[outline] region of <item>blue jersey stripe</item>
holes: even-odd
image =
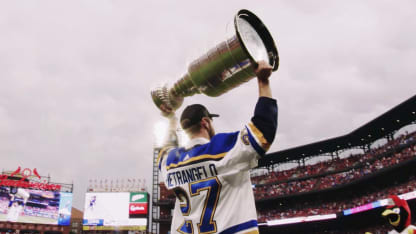
[[[213,137],[209,143],[195,147],[189,150],[185,150],[183,147],[174,149],[169,152],[167,159],[166,166],[168,169],[186,165],[197,161],[200,159],[216,159],[224,157],[225,153],[226,153],[232,149],[237,141],[239,132],[232,133],[224,133],[218,134]]]
[[[211,160],[217,161],[222,159],[225,155],[225,153],[221,154],[215,155],[206,155],[196,156],[184,161],[182,161],[176,164],[173,163],[166,167],[167,169],[167,170],[180,167],[197,163],[204,161]]]
[[[250,220],[250,221],[236,225],[233,226],[219,233],[222,234],[231,234],[235,233],[258,226],[257,220]]]
[[[253,124],[257,127],[267,141],[267,142],[272,143],[275,137],[276,131],[278,126],[277,121],[278,109],[276,100],[271,98],[264,97],[260,97],[256,105],[254,115],[252,119]]]

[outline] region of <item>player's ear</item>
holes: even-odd
[[[205,128],[209,128],[209,119],[205,117],[201,119],[201,126]]]

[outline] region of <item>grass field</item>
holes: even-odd
[[[19,216],[17,222],[28,223],[48,224],[57,224],[57,220],[49,218],[40,217],[30,216]],[[7,215],[5,214],[0,214],[0,221],[7,221]]]

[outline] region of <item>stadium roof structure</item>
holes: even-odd
[[[355,130],[348,134],[309,144],[271,153],[260,159],[258,167],[265,167],[274,164],[299,160],[310,157],[326,154],[330,154],[337,151],[356,147],[362,147],[393,133],[403,127],[416,122],[416,95],[415,95],[378,117]]]

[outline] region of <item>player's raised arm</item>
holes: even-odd
[[[263,61],[259,61],[257,67],[255,71],[257,77],[259,94],[259,98],[255,108],[254,117],[252,118],[252,122],[257,129],[258,129],[260,133],[258,139],[264,143],[262,148],[265,152],[274,140],[277,127],[277,104],[276,100],[272,98],[272,93],[269,78],[272,73],[272,67],[267,63]],[[258,152],[262,154],[263,152]]]
[[[177,136],[176,132],[177,128],[177,118],[174,111],[170,108],[163,104],[161,104],[160,108],[162,111],[162,115],[168,118],[169,120],[168,132],[168,136],[163,143],[163,147],[172,146],[177,146],[178,142],[177,141]]]
[[[167,128],[168,133],[167,137],[162,144],[162,148],[159,153],[157,160],[157,162],[159,165],[159,169],[161,169],[161,165],[160,165],[163,160],[164,156],[166,156],[166,153],[171,149],[178,146],[178,139],[176,131],[177,129],[177,118],[174,111],[170,108],[163,104],[159,107],[162,111],[162,115],[168,118],[169,119],[169,123],[168,130]]]

